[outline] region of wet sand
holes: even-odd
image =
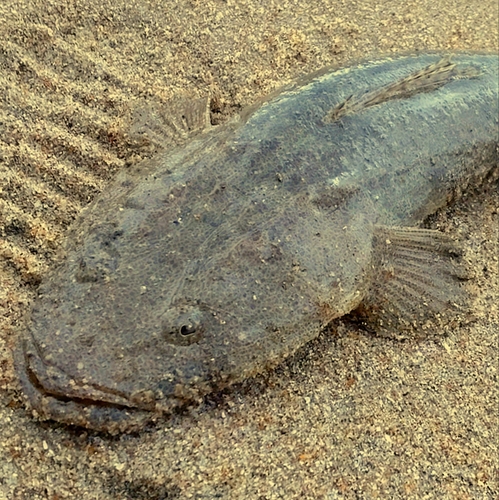
[[[65,232],[78,213],[105,187],[115,173],[157,153],[158,147],[133,140],[128,133],[136,111],[146,104],[160,106],[171,98],[209,96],[213,124],[221,123],[260,97],[302,75],[329,65],[345,65],[362,59],[400,53],[434,50],[498,50],[498,2],[460,0],[391,2],[326,2],[184,1],[177,2],[5,1],[0,6],[0,79],[2,103],[0,117],[0,499],[116,499],[213,498],[234,499],[315,498],[336,499],[409,498],[490,499],[498,497],[498,434],[499,284],[498,280],[499,196],[497,185],[487,186],[431,218],[430,225],[462,237],[476,276],[470,284],[477,320],[445,337],[401,342],[377,338],[347,322],[339,322],[274,371],[207,399],[203,405],[165,420],[146,432],[114,438],[49,422],[40,423],[27,412],[12,365],[12,350],[39,282],[57,262]]]

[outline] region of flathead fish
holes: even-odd
[[[450,57],[435,54],[386,59],[316,74],[262,102],[229,123],[191,138],[187,144],[163,153],[134,173],[124,173],[88,208],[69,235],[65,260],[40,287],[28,330],[17,347],[16,366],[30,404],[40,417],[111,432],[139,429],[145,423],[180,406],[276,365],[318,334],[334,319],[356,310],[365,323],[383,335],[402,336],[451,325],[464,314],[466,301],[458,242],[437,231],[418,228],[422,220],[469,186],[497,177],[498,117],[498,56],[461,54]],[[184,127],[200,129],[205,125],[206,108],[197,104],[179,112]]]

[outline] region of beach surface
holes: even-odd
[[[60,259],[60,250],[67,228],[84,207],[103,191],[116,173],[157,154],[162,146],[134,140],[130,132],[141,111],[179,99],[209,97],[212,124],[222,123],[263,96],[301,76],[326,67],[399,54],[441,50],[494,52],[498,50],[498,4],[496,0],[321,1],[191,0],[99,0],[4,0],[0,6],[0,487],[0,500],[125,499],[460,499],[498,499],[499,445],[499,278],[499,191],[496,182],[466,194],[461,200],[431,217],[427,225],[461,238],[475,277],[469,283],[476,320],[446,335],[402,341],[379,338],[346,321],[339,321],[275,370],[207,398],[204,403],[166,419],[142,433],[114,437],[36,419],[26,410],[21,389],[13,368],[12,352],[39,284]]]

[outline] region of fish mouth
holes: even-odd
[[[75,381],[55,366],[44,361],[37,351],[36,345],[29,337],[20,342],[14,353],[14,361],[16,370],[29,405],[36,417],[42,420],[54,420],[63,424],[86,428],[115,435],[120,433],[140,431],[147,424],[157,419],[160,413],[154,411],[154,407],[146,408],[136,406],[128,399],[117,391],[101,388]]]

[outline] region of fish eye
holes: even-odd
[[[181,326],[180,330],[180,334],[183,336],[188,336],[193,334],[196,333],[196,329],[194,325],[190,324],[189,325],[185,325]]]
[[[187,346],[200,341],[203,337],[205,329],[204,320],[205,320],[203,312],[199,310],[196,306],[185,305],[181,306],[173,307],[164,315],[162,323],[162,331],[164,338],[168,343],[181,346]]]

